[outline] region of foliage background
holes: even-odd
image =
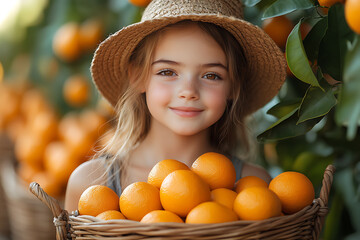
[[[315,0],[244,0],[245,7],[245,19],[261,27],[263,20],[275,16],[286,15],[295,25],[287,40],[286,55],[289,67],[293,74],[289,75],[284,86],[276,98],[261,111],[257,112],[254,119],[254,130],[260,143],[261,155],[258,161],[267,168],[273,176],[282,171],[293,170],[305,173],[312,181],[319,193],[323,171],[328,164],[334,164],[337,170],[330,198],[330,210],[322,236],[323,239],[360,239],[360,140],[358,127],[360,120],[360,43],[359,36],[348,27],[344,17],[344,5],[340,3],[333,5],[327,13]],[[70,75],[81,72],[90,78],[89,68],[93,53],[84,54],[75,61],[69,63],[57,58],[52,49],[52,43],[55,32],[65,23],[71,21],[82,22],[90,18],[101,18],[105,33],[104,37],[131,23],[139,21],[143,8],[135,7],[126,0],[29,0],[25,1],[14,1],[14,10],[0,25],[0,61],[4,70],[4,81],[20,84],[27,82],[43,90],[49,100],[61,115],[71,111],[80,109],[69,106],[64,100],[60,90]],[[300,23],[308,23],[312,28],[303,41],[300,34]],[[91,105],[95,105],[99,98],[93,86]]]

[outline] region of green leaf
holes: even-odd
[[[302,135],[306,133],[312,129],[322,118],[318,118],[309,120],[299,124],[297,124],[298,118],[297,113],[297,109],[294,110],[273,124],[266,130],[264,132],[257,136],[258,141],[262,142],[269,141],[275,141],[298,136]]]
[[[324,91],[317,87],[310,86],[307,91],[304,97],[301,105],[299,111],[299,119],[297,123],[298,124],[307,120],[317,118],[325,115],[336,105],[337,101],[334,95],[332,88],[328,85],[323,87]]]
[[[303,42],[304,48],[306,53],[309,60],[313,62],[314,60],[318,58],[319,46],[326,32],[328,26],[326,25],[328,24],[327,17],[324,17],[315,24],[305,38]]]
[[[267,8],[265,9],[262,20],[263,19],[287,14],[296,10],[301,10],[308,9],[314,7],[315,7],[315,5],[314,1],[310,0],[277,0]]]
[[[345,205],[348,210],[348,212],[350,216],[351,222],[354,228],[358,231],[360,231],[360,204],[357,202],[356,197],[356,189],[354,183],[353,174],[353,170],[351,167],[347,167],[342,170],[336,172],[334,176],[334,183],[336,190],[340,192],[345,202]]]
[[[324,73],[327,73],[332,76],[335,80],[342,81],[343,73],[343,64],[345,55],[347,51],[347,47],[346,44],[348,40],[352,41],[354,34],[349,28],[346,22],[344,15],[344,9],[343,4],[335,4],[329,9],[328,16],[328,27],[326,33],[321,42],[319,49],[318,60],[318,64],[322,69]]]
[[[252,7],[259,3],[259,2],[263,0],[245,0],[243,1],[242,1],[244,5],[248,7]]]
[[[337,106],[335,117],[337,124],[348,125],[347,134],[347,139],[350,140],[354,139],[356,135],[357,127],[359,125],[360,117],[360,77],[360,39],[359,34],[355,39],[353,45],[349,44],[347,53],[345,58],[344,65],[344,82],[340,94],[338,108]]]
[[[301,103],[301,99],[295,99],[291,100],[283,101],[270,108],[267,112],[267,114],[269,114],[275,117],[280,118],[281,118],[298,109]]]
[[[312,70],[306,55],[302,41],[300,30],[300,26],[302,21],[301,19],[298,24],[294,28],[290,34],[287,41],[286,48],[286,56],[289,67],[292,73],[300,80],[313,86],[321,87],[318,82],[317,79]]]

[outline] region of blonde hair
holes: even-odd
[[[117,117],[117,124],[115,133],[108,143],[95,157],[103,155],[111,155],[109,158],[107,173],[114,163],[118,162],[122,176],[126,176],[126,168],[129,162],[128,157],[129,153],[139,144],[148,133],[150,125],[150,114],[145,101],[145,94],[141,90],[149,74],[154,51],[159,38],[163,32],[167,29],[185,25],[192,21],[186,20],[178,23],[167,26],[149,35],[141,41],[133,52],[130,58],[127,79],[124,79],[122,84],[127,84],[123,89],[127,89],[122,95],[116,107]],[[247,129],[244,123],[245,119],[242,109],[242,104],[245,100],[242,93],[246,91],[246,60],[241,47],[233,36],[226,30],[214,24],[203,22],[195,22],[200,28],[214,38],[224,51],[227,58],[229,75],[232,86],[229,100],[225,111],[221,118],[210,128],[210,142],[220,151],[229,154],[235,154],[239,152],[237,146],[241,148],[243,154],[242,158],[247,157],[250,149],[250,142],[248,136]]]

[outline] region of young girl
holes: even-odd
[[[69,179],[65,202],[65,209],[72,211],[77,209],[77,203],[82,192],[88,187],[95,184],[106,184],[115,190],[120,197],[121,189],[136,181],[146,181],[151,168],[158,162],[164,159],[176,159],[190,166],[202,154],[208,152],[217,152],[227,155],[233,162],[237,171],[237,179],[249,175],[258,176],[269,182],[271,177],[263,168],[242,161],[236,156],[238,152],[249,153],[252,148],[246,131],[245,118],[271,100],[277,93],[285,79],[286,74],[284,57],[274,42],[259,28],[242,19],[242,5],[240,0],[153,0],[144,12],[142,21],[122,29],[104,41],[96,51],[91,68],[94,82],[101,93],[116,109],[118,114],[116,133],[106,147],[94,159],[83,164],[76,169]]]

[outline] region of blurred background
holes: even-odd
[[[68,177],[77,166],[90,158],[96,149],[105,144],[113,128],[114,111],[98,93],[92,83],[89,69],[94,52],[99,43],[111,34],[125,26],[139,21],[148,0],[0,0],[0,222],[0,240],[37,239],[55,239],[51,213],[45,205],[28,192],[29,182],[37,181],[47,193],[57,199],[62,205]],[[264,109],[257,112],[251,120],[251,127],[259,145],[257,163],[265,167],[273,177],[283,171],[294,170],[306,174],[314,184],[318,197],[325,168],[329,164],[334,164],[337,168],[329,202],[329,211],[321,239],[360,239],[360,140],[358,126],[360,122],[360,78],[360,59],[359,22],[354,15],[345,16],[347,1],[243,0],[245,7],[245,19],[262,28],[270,35],[283,51],[288,63],[288,79],[279,94]],[[355,5],[354,9],[360,14],[360,7]]]

